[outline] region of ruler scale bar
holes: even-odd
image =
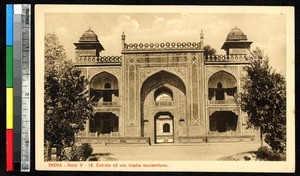
[[[30,27],[31,29],[31,23],[30,19],[31,13],[31,9],[29,4],[23,4],[22,7],[22,46],[21,44],[22,50],[22,85],[22,108],[21,112],[22,116],[21,123],[22,128],[21,129],[21,171],[24,172],[29,172],[30,170],[30,115],[30,62],[30,49],[31,45],[30,41],[31,35],[30,37],[31,32]]]
[[[13,106],[13,132],[14,160],[14,170],[18,171],[20,170],[21,154],[21,112],[22,106],[21,102],[22,96],[21,98],[22,88],[22,75],[21,71],[22,53],[21,48],[22,50],[22,32],[23,34],[22,25],[22,16],[22,12],[21,10],[22,6],[17,4],[14,4],[14,13],[13,22],[14,20],[13,29],[13,97],[14,101]]]

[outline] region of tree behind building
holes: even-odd
[[[209,56],[214,56],[216,53],[216,49],[213,48],[209,45],[205,45],[203,48],[204,52],[204,57],[207,58]]]
[[[269,66],[269,61],[268,57],[264,55],[263,51],[258,48],[252,52],[252,55],[249,59],[250,65],[244,68],[248,75],[243,79],[243,93],[241,93],[241,104],[242,110],[246,112],[248,116],[248,126],[251,127],[260,128],[261,132],[261,140],[264,135],[265,139],[264,138],[265,142],[271,147],[273,151],[283,153],[281,152],[285,152],[286,144],[286,84],[284,76],[278,73]]]

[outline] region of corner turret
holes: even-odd
[[[247,55],[249,52],[252,41],[248,41],[247,37],[239,28],[235,27],[229,33],[226,40],[221,49],[223,49],[227,52],[226,53],[227,56],[232,55]]]
[[[76,47],[76,59],[77,61],[79,57],[91,56],[95,56],[97,57],[99,56],[101,51],[105,49],[103,47],[101,44],[98,39],[98,37],[90,27],[88,30],[84,32],[82,36],[80,38],[78,43],[74,43],[74,44]]]

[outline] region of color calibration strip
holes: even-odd
[[[9,3],[6,7],[6,170],[9,171],[13,171],[14,162],[13,157],[13,104],[13,5]]]

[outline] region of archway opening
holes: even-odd
[[[210,131],[218,132],[221,133],[229,131],[236,131],[237,127],[238,115],[231,111],[217,111],[210,115],[209,122],[209,127]]]
[[[96,133],[98,137],[99,136],[118,136],[119,128],[119,121],[118,116],[110,112],[97,112],[94,117],[90,122],[90,132],[92,133]]]
[[[154,117],[155,121],[154,119],[155,124],[154,125],[155,139],[155,143],[173,143],[174,141],[174,131],[173,133],[174,124],[173,115],[169,112],[158,112]]]

